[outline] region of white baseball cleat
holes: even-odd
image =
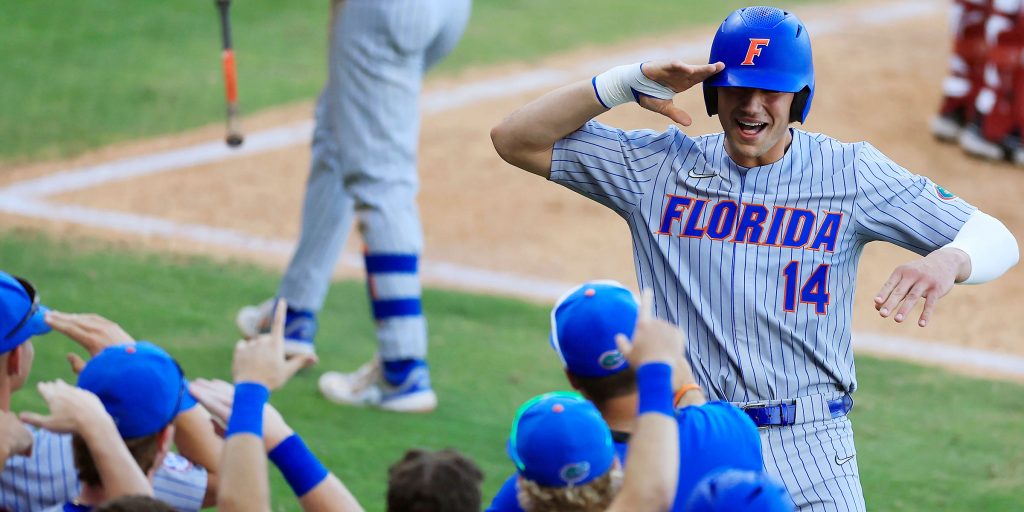
[[[317,325],[315,314],[310,312],[296,311],[289,308],[285,326],[285,335],[284,350],[287,357],[302,355],[316,355],[314,341]],[[271,323],[275,299],[271,298],[259,304],[242,307],[236,315],[236,325],[245,337],[249,338],[269,332]]]
[[[946,116],[940,115],[933,118],[931,125],[931,131],[935,138],[944,142],[957,142],[963,130],[963,125],[951,116]]]
[[[985,139],[977,128],[972,125],[962,130],[959,139],[959,144],[968,154],[990,160],[1003,160],[1005,156],[1004,148],[1000,145]]]
[[[430,384],[429,371],[425,365],[412,369],[404,381],[397,385],[392,385],[384,379],[379,358],[376,357],[353,373],[327,372],[321,376],[318,383],[321,393],[330,401],[338,404],[365,407],[373,407],[396,412],[424,413],[432,411],[437,407],[437,397]]]

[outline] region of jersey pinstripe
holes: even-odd
[[[656,315],[680,326],[686,332],[688,352],[698,381],[712,399],[743,402],[789,398],[856,389],[850,327],[857,265],[864,245],[876,239],[891,242],[923,255],[951,241],[974,208],[926,179],[898,166],[868,143],[842,143],[826,136],[792,129],[793,141],[783,158],[774,164],[747,169],[735,164],[725,151],[723,133],[691,138],[674,127],[660,133],[648,130],[624,131],[591,121],[554,145],[551,179],[614,210],[625,219],[632,233],[638,285],[654,289]]]
[[[21,511],[35,511],[62,504],[75,498],[79,492],[79,484],[73,458],[71,436],[32,428],[34,442],[32,455],[28,457],[13,456],[6,462],[4,470],[0,475],[0,510]],[[193,465],[178,454],[169,452],[153,481],[155,497],[169,504],[177,510],[184,512],[196,511],[201,508],[207,485],[207,473],[205,469]]]

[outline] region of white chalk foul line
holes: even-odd
[[[198,224],[180,223],[162,218],[131,213],[97,209],[75,205],[48,202],[32,198],[19,198],[6,194],[0,194],[0,210],[50,221],[74,223],[91,227],[131,233],[142,236],[181,239],[243,251],[288,257],[294,252],[294,241],[257,237],[240,231]],[[568,283],[552,281],[441,262],[424,261],[421,266],[422,278],[429,283],[456,285],[468,289],[503,293],[536,300],[553,301],[572,285]],[[340,263],[344,267],[361,270],[363,266],[362,258],[354,254],[343,254]]]
[[[245,146],[238,150],[228,150],[220,140],[152,154],[63,171],[0,189],[0,211],[40,219],[77,224],[140,235],[182,239],[239,250],[284,256],[290,255],[295,247],[292,241],[260,237],[239,231],[197,224],[181,223],[157,217],[44,201],[47,197],[114,182],[204,165],[309,143],[314,123],[306,121],[248,134]],[[423,94],[423,113],[432,114],[563,84],[576,77],[589,75],[622,63],[651,59],[672,58],[695,61],[708,54],[707,41],[644,49],[583,62],[569,70],[540,69]],[[921,342],[872,334],[859,333],[854,336],[854,348],[877,354],[942,365],[969,366],[1024,378],[1024,358],[975,349]],[[425,281],[455,285],[469,289],[493,291],[549,302],[554,300],[573,284],[474,268],[443,262],[424,261],[421,269]],[[818,37],[857,24],[881,26],[935,13],[944,7],[937,2],[906,1],[865,8],[847,17],[842,23],[826,18],[806,20],[811,33]],[[345,253],[340,263],[349,268],[362,268],[361,257]]]

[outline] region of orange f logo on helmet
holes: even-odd
[[[754,58],[761,55],[762,47],[769,46],[770,39],[755,38],[751,38],[745,60],[740,65],[754,65]]]

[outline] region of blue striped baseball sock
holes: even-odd
[[[368,291],[370,296],[373,316],[377,323],[377,333],[381,358],[386,364],[391,364],[392,376],[403,377],[416,366],[413,362],[425,360],[427,349],[426,321],[423,316],[420,297],[421,287],[418,272],[418,255],[406,253],[367,253],[365,257]]]

